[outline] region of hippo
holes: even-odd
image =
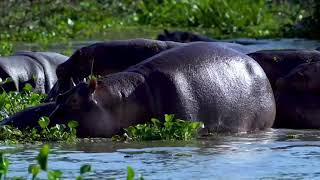
[[[319,81],[320,73],[320,62],[313,62],[311,63],[304,63],[298,66],[288,73],[285,77],[281,78],[279,78],[276,84],[278,90],[281,91],[289,91],[293,92],[302,93],[316,94],[320,95],[320,79]]]
[[[3,90],[8,91],[20,91],[24,86],[27,83],[31,84],[36,92],[42,93],[46,93],[50,91],[57,79],[56,73],[55,72],[58,65],[66,61],[68,57],[57,53],[51,52],[39,52],[25,51],[17,52],[11,56],[4,56],[0,57],[0,78],[3,80],[9,78],[13,81],[2,85]]]
[[[185,45],[185,43],[179,43],[168,41],[160,41],[144,39],[132,39],[130,40],[118,40],[92,44],[77,50],[66,62],[59,65],[56,71],[58,77],[58,81],[49,93],[44,102],[49,102],[54,100],[57,95],[67,91],[71,88],[70,78],[77,84],[82,80],[91,74],[103,76],[112,73],[118,72],[138,63],[159,53],[167,50]],[[233,43],[217,42],[213,42],[240,52],[245,53],[253,52],[252,50],[241,45]]]
[[[320,60],[320,52],[319,52],[315,50],[308,50],[288,49],[284,49],[282,50],[263,50],[247,54],[252,58],[257,61],[264,70],[270,82],[273,89],[274,91],[276,86],[276,82],[280,77],[284,77],[286,75],[293,69],[299,65],[303,63],[310,62],[315,62]]]
[[[165,42],[153,40],[141,39],[133,39],[129,40],[118,40],[96,43],[76,50],[70,58],[65,62],[59,65],[56,70],[58,81],[49,93],[44,102],[49,102],[55,99],[56,96],[70,89],[71,87],[70,79],[72,78],[76,84],[91,74],[96,75],[103,76],[111,73],[118,72],[127,68],[163,51],[183,45],[182,43],[170,42],[171,41]]]
[[[5,125],[10,125],[12,126],[20,129],[24,129],[28,127],[37,127],[39,126],[38,121],[41,117],[46,116],[48,117],[54,110],[56,106],[57,105],[53,102],[49,102],[51,103],[44,103],[38,106],[32,107],[30,107],[19,112],[8,118],[4,119],[0,122],[0,126]]]
[[[320,129],[320,96],[315,94],[304,93],[300,93],[284,91],[278,91],[276,97],[276,103],[277,113],[275,121],[272,128],[281,128],[302,129]]]
[[[187,120],[200,121],[204,123],[204,129],[209,132],[228,133],[248,132],[258,130],[263,130],[272,126],[275,116],[275,102],[271,86],[263,70],[256,61],[244,54],[217,44],[198,42],[175,48],[162,52],[122,71],[101,77],[98,81],[92,79],[89,84],[82,82],[78,84],[70,90],[56,98],[56,108],[50,116],[51,123],[56,124],[67,123],[68,120],[76,120],[79,124],[77,135],[81,137],[109,137],[120,132],[122,128],[141,123],[149,122],[151,117],[159,117],[165,114],[175,114],[177,118]]]
[[[274,124],[274,128],[314,129],[320,128],[320,88],[320,83],[319,79],[320,71],[320,62],[313,62],[309,63],[304,63],[298,66],[292,70],[285,76],[283,78],[279,78],[276,83],[276,93],[275,91],[277,110],[277,114],[276,119]]]
[[[171,41],[185,43],[199,41],[209,42],[213,42],[217,40],[215,40],[210,38],[202,35],[191,32],[183,31],[176,31],[170,32],[166,29],[164,29],[164,33],[157,36],[157,40],[164,41]]]

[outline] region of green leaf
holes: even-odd
[[[29,92],[32,91],[33,87],[32,88],[31,84],[28,83],[24,85],[26,86],[23,87],[23,89],[25,92]]]
[[[77,175],[76,180],[83,180],[83,177],[82,176],[78,176]]]
[[[73,129],[77,127],[79,126],[77,125],[79,125],[77,121],[69,121],[67,126],[71,129]]]
[[[91,165],[85,164],[86,165],[82,165],[80,169],[80,174],[82,175],[86,173],[91,171]]]
[[[40,170],[40,166],[35,164],[31,164],[30,166],[29,164],[28,170],[29,174],[32,174],[33,175],[32,179],[35,179],[38,174],[39,174],[41,169]]]
[[[51,170],[53,171],[48,171],[48,174],[47,175],[49,180],[59,180],[61,177],[63,173],[59,170]]]
[[[135,173],[132,167],[131,166],[127,166],[127,180],[134,180]]]
[[[49,117],[43,116],[45,117],[41,117],[38,122],[38,123],[42,129],[43,129],[47,128],[50,122],[50,121]]]
[[[50,150],[49,145],[44,145],[41,149],[37,157],[38,164],[39,164],[41,169],[45,171],[47,170],[48,155]]]

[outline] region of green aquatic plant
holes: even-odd
[[[27,128],[22,130],[12,127],[8,125],[2,126],[0,128],[0,141],[7,143],[31,143],[47,141],[53,142],[54,141],[60,141],[75,142],[77,138],[76,135],[76,128],[79,124],[75,121],[69,121],[67,125],[67,127],[63,124],[57,124],[54,126],[49,128],[48,126],[50,123],[50,119],[47,117],[41,117],[38,122],[40,129],[36,128]]]
[[[40,104],[42,100],[43,99],[44,99],[46,95],[32,91],[32,87],[30,84],[26,84],[22,92],[10,91],[11,92],[2,91],[0,95],[0,120],[1,120],[10,116],[29,107],[35,106]],[[0,85],[2,88],[3,84],[11,82],[10,78],[4,81],[1,80]]]
[[[190,121],[186,121],[178,119],[177,120],[173,114],[166,114],[163,121],[155,118],[152,118],[150,123],[143,124],[139,124],[135,126],[131,126],[124,129],[126,133],[124,136],[114,136],[112,140],[123,140],[125,139],[137,141],[154,140],[189,140],[193,138],[197,135],[198,130],[203,127],[203,123],[199,122]]]

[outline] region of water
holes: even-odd
[[[65,179],[73,178],[78,174],[80,166],[85,163],[90,163],[93,168],[93,172],[87,175],[87,179],[110,178],[125,179],[127,165],[131,165],[135,170],[137,174],[141,174],[147,179],[285,179],[320,179],[320,143],[319,139],[320,135],[320,131],[314,131],[280,130],[270,129],[270,130],[253,134],[248,134],[219,137],[215,137],[188,142],[164,142],[158,141],[154,142],[132,143],[115,143],[108,140],[94,140],[97,142],[82,142],[74,145],[54,144],[49,159],[49,168],[54,169],[59,169],[63,171]],[[28,164],[33,163],[39,149],[38,145],[32,145],[25,146],[19,145],[15,147],[3,146],[2,149],[6,149],[10,151],[15,150],[7,156],[12,163],[9,172],[10,176],[27,176],[27,172]],[[288,135],[298,135],[297,139],[290,139]]]
[[[216,137],[187,142],[167,142],[117,143],[101,139],[89,140],[74,144],[51,144],[52,149],[49,159],[49,168],[63,170],[65,179],[73,179],[78,175],[80,166],[85,163],[92,164],[93,172],[86,175],[86,179],[106,179],[111,178],[126,179],[126,165],[131,165],[135,170],[137,174],[141,174],[147,179],[270,179],[320,179],[320,140],[320,131],[272,129],[258,133]],[[4,150],[11,162],[9,176],[28,176],[27,171],[29,164],[34,163],[41,145],[23,145],[7,146],[1,145],[0,149]],[[234,41],[249,43],[249,47],[259,50],[266,49],[290,49],[294,48],[303,49],[314,49],[320,46],[320,42],[300,39],[273,39],[265,40],[243,39],[235,39]],[[89,41],[76,41],[66,44],[52,44],[47,48],[51,51],[62,52],[66,47],[72,50],[99,41],[98,39]],[[143,37],[154,37],[155,32],[138,34],[130,33],[125,35],[117,31],[106,39],[119,39]],[[38,45],[34,44],[20,44],[15,46],[15,50],[23,50],[27,49],[38,50],[42,48]],[[298,135],[296,139],[289,139],[291,134]],[[39,177],[45,178],[45,173]]]

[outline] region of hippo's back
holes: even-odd
[[[192,44],[166,51],[148,59],[126,70],[128,71],[135,72],[143,75],[150,90],[153,101],[153,110],[157,116],[166,113],[173,113],[177,114],[179,118],[196,120],[204,122],[206,127],[217,132],[240,132],[271,127],[275,117],[275,104],[272,90],[269,82],[262,68],[252,59],[246,55],[240,53],[228,48],[216,44],[204,43],[192,43]]]

